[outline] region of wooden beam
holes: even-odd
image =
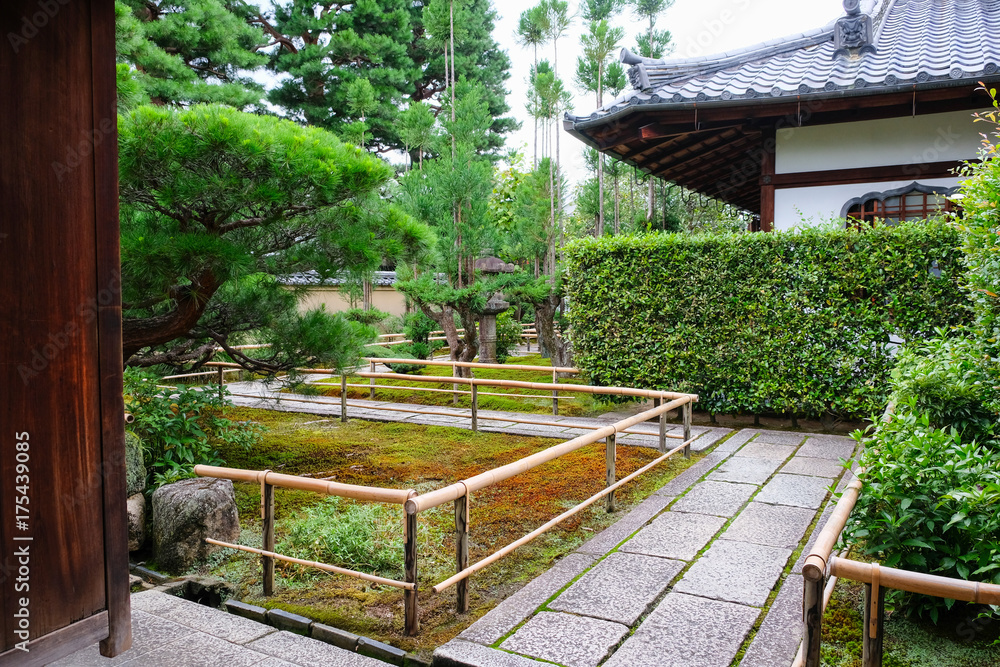
[[[965,161],[944,161],[932,163],[884,166],[779,174],[771,175],[771,185],[782,189],[856,183],[907,180],[917,181],[923,179],[942,178],[954,175],[954,171],[963,165]],[[762,186],[764,176],[760,180]]]
[[[766,232],[772,231],[775,217],[775,186],[773,182],[773,178],[775,171],[776,134],[775,128],[768,128],[763,135],[761,155],[761,176],[760,213],[761,231]]]

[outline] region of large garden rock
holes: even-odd
[[[146,501],[145,496],[140,492],[129,497],[127,501],[128,531],[128,548],[130,552],[140,549],[145,541],[146,535]]]
[[[206,558],[219,547],[205,543],[204,538],[208,537],[227,542],[237,542],[240,530],[232,481],[201,478],[184,480],[160,487],[153,493],[152,506],[153,520],[152,533],[157,565],[163,570],[170,572],[182,572],[188,570],[198,561]]]
[[[134,434],[126,431],[125,436],[126,466],[126,496],[131,497],[144,491],[146,479],[146,470],[144,466],[143,452],[140,439]]]

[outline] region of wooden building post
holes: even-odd
[[[765,128],[762,134],[760,192],[760,220],[762,232],[769,232],[773,230],[775,215],[775,187],[773,182],[775,173],[776,141],[776,131],[773,126]]]
[[[0,573],[27,567],[27,581],[0,575],[0,665],[45,665],[97,642],[106,657],[119,655],[131,646],[125,469],[117,167],[117,132],[114,3],[110,0],[59,1],[7,0],[0,11],[0,201],[4,202],[0,223],[0,423],[5,431],[0,439]],[[28,614],[28,628],[18,620]]]

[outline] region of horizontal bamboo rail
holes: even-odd
[[[563,521],[580,512],[634,479],[685,448],[692,441],[686,441],[653,461],[592,496],[579,504],[547,522],[535,530],[503,548],[432,587],[433,593],[440,593],[504,557],[520,547],[547,532]]]
[[[219,546],[246,552],[278,560],[314,568],[338,574],[349,576],[382,585],[390,586],[407,590],[416,590],[416,584],[398,581],[335,566],[319,562],[306,560],[287,556],[273,552],[246,546],[229,543],[205,537],[205,542]]]
[[[686,395],[611,425],[597,429],[593,433],[582,435],[519,460],[479,474],[443,488],[420,495],[407,501],[404,506],[407,513],[412,514],[430,509],[458,498],[468,493],[472,493],[505,480],[569,453],[642,422],[675,409],[693,401],[695,397]]]
[[[269,484],[277,487],[308,491],[328,495],[349,498],[357,500],[380,502],[403,505],[411,493],[410,490],[391,489],[353,485],[266,471],[254,471],[203,465],[196,465],[194,471],[197,476],[236,481]]]
[[[803,576],[807,579],[814,582],[819,581],[825,576],[828,562],[834,546],[843,530],[860,494],[862,484],[859,479],[855,479],[846,487],[833,512],[817,539],[803,566]]]
[[[206,371],[208,372],[203,372],[183,374],[178,375],[164,376],[159,379],[163,380],[167,380],[211,375],[213,376],[217,375],[217,371]],[[242,369],[236,368],[220,368],[220,372],[227,373],[238,372]]]
[[[867,584],[873,584],[873,570],[877,565],[879,586],[886,587],[913,593],[986,605],[1000,605],[1000,585],[976,582],[909,571],[842,558],[832,557],[830,563],[830,574],[838,577]]]
[[[417,391],[441,393],[470,395],[472,391],[447,389],[440,389],[421,387],[416,387],[393,385],[376,385],[352,383],[345,385],[350,388],[377,389],[383,389],[409,391]],[[478,396],[493,396],[513,398],[542,399],[550,400],[554,398],[546,394],[518,394],[487,392],[478,392]],[[557,397],[557,400],[578,400],[578,397]],[[333,386],[331,385],[324,385],[320,383],[323,386]]]
[[[365,361],[385,364],[392,363],[469,368],[476,369],[508,370],[529,371],[554,372],[562,374],[581,374],[580,370],[576,368],[510,364],[499,364],[474,362],[446,361],[411,359],[387,359],[364,357]]]

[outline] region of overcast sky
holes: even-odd
[[[657,23],[657,28],[671,30],[675,47],[670,57],[693,57],[710,55],[821,27],[844,14],[842,0],[677,0]],[[533,61],[532,51],[518,45],[514,37],[520,12],[536,4],[537,0],[493,0],[499,16],[494,33],[496,40],[507,49],[512,62],[508,102],[514,116],[523,123],[521,130],[508,137],[507,144],[510,148],[522,147],[530,163],[533,138],[533,123],[525,111],[527,76]],[[575,113],[586,116],[596,108],[594,95],[577,89],[572,83],[577,56],[581,54],[580,37],[584,29],[582,19],[576,18],[570,31],[559,43],[559,75],[568,85],[574,96]],[[582,161],[582,143],[564,132],[561,137],[561,157],[567,177],[574,183],[586,177]],[[642,27],[627,8],[613,23],[626,28],[627,36],[623,45],[635,50],[635,35]],[[539,57],[553,58],[550,44],[539,50]],[[570,0],[570,11],[578,11],[579,0]]]

